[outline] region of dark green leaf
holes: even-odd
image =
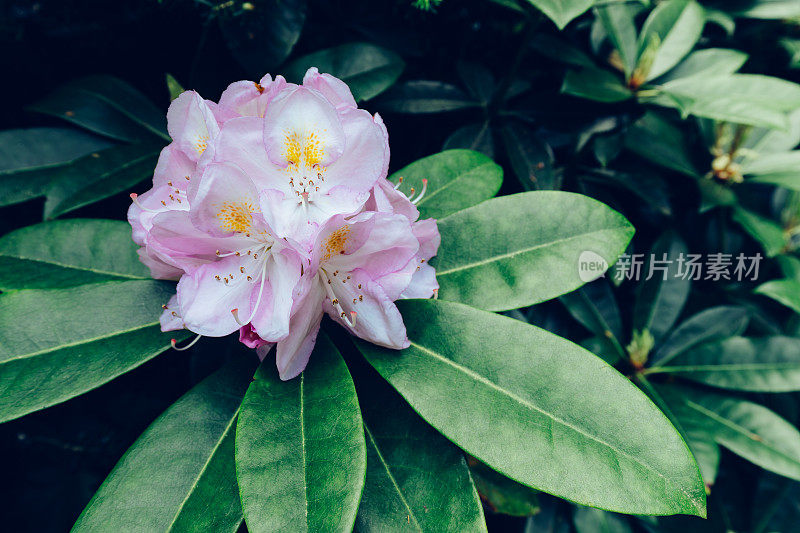
[[[654,244],[643,276],[646,280],[639,285],[634,311],[633,330],[650,332],[656,341],[660,340],[672,326],[680,314],[688,296],[691,284],[690,278],[680,272],[681,264],[678,258],[685,257],[688,251],[685,242],[676,234],[668,231]]]
[[[620,342],[622,335],[622,321],[616,300],[609,284],[606,280],[601,279],[585,285],[573,292],[560,297],[561,302],[565,305],[572,316],[597,336],[605,338],[611,343],[620,358],[625,355]]]
[[[366,453],[363,424],[353,383],[347,368],[338,351],[321,331],[307,369],[298,377],[288,381],[280,381],[273,358],[268,357],[260,367],[244,398],[236,430],[236,468],[243,508],[248,530],[255,533],[270,531],[345,531],[353,528],[366,470]]]
[[[470,463],[470,469],[475,480],[475,484],[481,497],[491,508],[493,512],[514,516],[531,516],[541,511],[538,500],[538,492],[512,480],[473,459]]]
[[[677,127],[657,113],[647,112],[628,129],[625,141],[625,147],[640,156],[659,165],[676,171],[685,175],[694,177],[698,174],[685,141],[685,137],[682,131]]]
[[[359,341],[359,348],[373,367],[398,390],[420,415],[461,448],[499,472],[523,484],[586,505],[628,513],[655,514],[705,514],[705,492],[697,468],[683,440],[659,410],[638,389],[606,363],[566,340],[520,321],[454,303],[434,300],[399,300],[411,346],[399,353]]]
[[[171,101],[176,98],[185,91],[184,87],[179,83],[175,77],[168,73],[167,73],[165,77],[169,96]]]
[[[786,242],[783,230],[777,223],[753,212],[737,206],[732,215],[733,220],[739,223],[750,236],[762,245],[766,253],[769,257],[782,253],[786,245]]]
[[[594,171],[580,176],[581,181],[624,190],[629,192],[648,204],[652,209],[661,214],[669,216],[672,210],[669,200],[669,192],[666,187],[664,181],[654,174],[629,174],[607,169],[594,169]]]
[[[540,10],[554,22],[559,29],[563,29],[570,21],[587,11],[595,2],[595,0],[527,0]]]
[[[193,388],[161,415],[133,444],[103,483],[74,526],[73,532],[107,531],[110,526],[116,531],[167,531],[172,532],[195,531],[236,532],[242,520],[234,462],[234,444],[235,422],[240,403],[254,370],[255,357],[251,354],[235,353],[236,357],[222,369]]]
[[[421,81],[410,81],[394,87],[383,96],[380,101],[380,107],[388,112],[409,113],[437,113],[477,107],[481,105],[455,86],[441,82],[419,80]]]
[[[701,417],[707,432],[713,435],[716,442],[749,461],[765,469],[793,479],[800,479],[800,433],[788,422],[767,408],[751,402],[708,392],[681,387],[664,387],[665,396],[670,398],[670,405],[683,403],[685,408],[693,411],[696,416]]]
[[[31,128],[27,129],[9,130],[0,132],[0,207],[29,200],[43,195],[47,185],[52,177],[52,168],[72,161],[86,154],[107,148],[112,145],[108,140],[71,128]]]
[[[169,141],[166,129],[166,115],[139,91],[122,80],[111,76],[98,75],[80,78],[61,87],[43,99],[30,106],[31,110],[61,118],[102,135],[124,141],[132,141],[150,138],[154,135]]]
[[[39,288],[59,288],[113,280],[146,279],[150,277],[149,270],[141,263],[136,252],[136,247],[131,238],[131,227],[126,222],[107,220],[72,219],[44,223],[20,229],[0,237],[0,290]]]
[[[602,23],[614,47],[618,52],[624,68],[626,79],[630,77],[636,64],[638,54],[637,33],[634,18],[641,7],[634,4],[617,3],[602,5],[595,8],[595,12]]]
[[[417,204],[422,218],[442,218],[453,213],[479,203],[494,196],[501,187],[503,175],[502,168],[483,154],[469,150],[449,150],[420,159],[393,173],[389,178],[392,182],[397,183],[403,178],[399,191],[409,195],[412,188],[418,194],[423,188],[422,179],[428,179],[427,191],[424,196]]]
[[[492,136],[492,130],[489,122],[470,124],[458,129],[447,138],[443,146],[443,150],[462,149],[477,151],[482,153],[490,158],[494,158],[494,142]]]
[[[632,533],[631,527],[623,517],[598,509],[583,507],[579,507],[575,509],[574,518],[574,524],[576,529],[576,533]]]
[[[367,471],[364,489],[356,520],[356,530],[362,533],[401,531],[486,531],[482,508],[463,455],[460,451],[421,419],[396,392],[378,376],[368,379],[359,380],[358,395],[364,418],[367,450]]]
[[[300,83],[309,67],[317,67],[320,73],[329,73],[347,83],[357,101],[366,100],[378,95],[393,85],[402,72],[405,65],[402,59],[394,52],[369,43],[350,43],[319,51],[302,57],[293,61],[283,69],[288,80]]]
[[[457,301],[492,311],[501,311],[532,305],[572,291],[590,279],[581,279],[579,271],[581,253],[591,252],[593,261],[605,261],[606,268],[623,252],[634,232],[633,228],[623,216],[595,200],[578,194],[556,191],[535,191],[496,198],[452,214],[438,221],[442,241],[435,262],[441,298]],[[598,269],[593,277],[601,275],[603,269]]]
[[[621,102],[632,98],[633,94],[618,76],[611,72],[595,68],[588,67],[578,71],[568,71],[561,88],[561,92],[567,94],[600,102],[611,103]]]
[[[754,290],[755,293],[764,295],[777,301],[790,308],[800,314],[800,281],[793,279],[783,279],[781,280],[773,280],[762,284]]]
[[[560,188],[560,176],[553,167],[554,157],[551,148],[528,127],[519,123],[508,123],[502,130],[502,136],[512,168],[522,186],[526,190],[538,189],[551,190]]]
[[[461,61],[457,65],[458,74],[471,96],[483,105],[488,105],[493,96],[495,88],[494,78],[490,70],[484,66],[476,63]]]
[[[24,290],[0,295],[0,388],[0,421],[6,421],[56,404],[95,388],[136,367],[170,347],[170,335],[161,333],[158,320],[162,308],[174,291],[174,284],[143,280],[95,284],[56,290]],[[172,336],[180,339],[186,336],[183,332],[173,332]]]
[[[248,72],[253,77],[257,78],[279,65],[287,58],[300,36],[306,18],[307,0],[284,1],[280,0],[251,0],[250,2],[229,4],[223,9],[217,10],[219,23],[225,41],[233,56]],[[253,7],[247,10],[244,4],[248,4]]]
[[[719,306],[704,310],[694,315],[675,328],[650,359],[649,363],[651,366],[662,365],[689,349],[703,343],[716,341],[739,335],[744,332],[749,322],[749,316],[746,308],[734,306]]]
[[[46,191],[47,199],[45,203],[44,214],[45,218],[52,219],[71,211],[121,192],[128,191],[137,184],[152,176],[161,146],[145,144],[135,144],[116,147],[88,155],[68,165],[61,166],[52,171],[52,179]]]
[[[716,48],[711,48],[694,51],[676,66],[659,78],[656,83],[661,84],[672,80],[697,76],[714,76],[732,74],[740,69],[748,58],[747,54],[736,50]]]
[[[733,337],[720,341],[703,344],[675,357],[668,366],[651,368],[647,372],[656,373],[668,372],[695,381],[718,387],[739,390],[763,392],[784,392],[800,390],[800,339],[781,336],[758,338]]]

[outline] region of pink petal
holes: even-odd
[[[325,294],[319,283],[315,283],[305,295],[295,303],[296,308],[290,322],[290,332],[288,336],[277,343],[276,363],[280,378],[284,380],[292,379],[301,373],[306,366],[315,344],[319,329],[323,312],[322,303]]]
[[[418,265],[419,269],[414,274],[410,282],[399,297],[405,299],[414,298],[422,298],[426,299],[434,296],[434,291],[438,289],[439,285],[435,276],[435,269],[426,262]]]
[[[191,220],[196,227],[212,235],[219,236],[230,236],[233,232],[246,233],[251,231],[255,232],[258,224],[254,217],[260,210],[257,191],[252,181],[239,167],[232,163],[212,163],[206,169],[196,184],[194,195],[190,197],[191,207]]]
[[[161,331],[165,332],[184,329],[184,323],[182,318],[179,313],[177,294],[172,296],[166,305],[162,314],[159,319],[161,327]]]
[[[167,113],[168,127],[169,133],[177,147],[193,161],[197,161],[211,142],[219,132],[219,127],[215,117],[204,100],[195,91],[186,91],[172,102]]]
[[[338,108],[343,107],[357,107],[356,102],[347,84],[335,77],[326,73],[320,74],[316,67],[311,67],[306,73],[303,79],[303,86],[314,89],[321,93],[331,104]]]
[[[270,289],[270,299],[262,298],[262,302],[252,320],[252,325],[259,336],[269,341],[276,341],[286,338],[289,334],[290,318],[293,302],[294,289],[300,279],[301,269],[301,256],[287,247],[279,253],[273,254],[267,272]],[[253,292],[253,306],[257,295]]]
[[[332,188],[338,185],[344,185],[355,192],[365,192],[371,190],[377,181],[384,174],[385,160],[388,155],[388,145],[383,131],[370,114],[363,110],[351,108],[340,109],[341,123],[346,141],[346,145],[340,157],[325,169],[325,185]]]

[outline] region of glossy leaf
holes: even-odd
[[[265,73],[281,64],[288,56],[299,39],[305,21],[307,9],[307,0],[294,0],[289,2],[277,0],[257,0],[250,2],[252,9],[244,9],[244,3],[224,9],[215,8],[212,13],[218,16],[219,25],[227,45],[235,59],[247,70],[251,77],[257,79]]]
[[[459,76],[467,89],[471,96],[485,106],[489,104],[494,94],[495,88],[495,83],[493,75],[489,69],[481,64],[465,61],[461,61],[456,65]]]
[[[764,392],[784,392],[800,390],[800,339],[781,336],[772,336],[759,338],[734,337],[720,341],[703,344],[673,359],[668,367],[652,367],[649,372],[665,372],[717,387],[740,390]]]
[[[758,0],[749,3],[753,5],[737,10],[735,14],[741,17],[761,19],[790,19],[800,17],[800,4],[792,0]]]
[[[531,487],[580,503],[626,513],[657,514],[705,514],[705,494],[697,467],[683,441],[661,412],[629,381],[597,357],[566,340],[523,322],[455,303],[432,300],[399,300],[411,346],[399,353],[359,341],[358,346],[371,365],[433,426],[470,454],[506,476]]]
[[[747,183],[764,183],[776,185],[794,190],[800,190],[800,149],[795,151],[781,152],[764,154],[747,161],[742,166],[742,173],[748,176]]]
[[[722,340],[739,335],[744,332],[749,322],[749,316],[746,308],[735,306],[718,306],[701,311],[683,322],[670,333],[651,358],[649,362],[651,366],[662,365],[689,349],[704,343]]]
[[[598,509],[584,507],[580,507],[575,510],[573,517],[576,533],[630,533],[633,531],[629,523],[621,516]]]
[[[482,507],[462,452],[422,420],[395,391],[377,375],[369,379],[358,379],[358,394],[365,425],[367,453],[367,475],[356,521],[356,530],[362,533],[400,531],[432,531],[475,532],[486,531]]]
[[[20,229],[0,237],[0,290],[40,288],[59,288],[115,280],[146,279],[150,278],[149,270],[139,260],[131,235],[130,225],[124,222],[108,220],[72,219],[38,224]]]
[[[757,287],[754,292],[771,298],[790,308],[800,314],[800,281],[792,279],[783,279],[781,280],[773,280],[762,284]]]
[[[757,128],[749,130],[742,143],[742,148],[748,149],[757,154],[760,158],[763,154],[784,152],[794,149],[800,142],[800,109],[796,109],[788,114],[788,119],[789,125],[788,130],[782,130],[766,128]]]
[[[174,285],[166,282],[141,280],[95,284],[57,290],[24,290],[0,295],[0,388],[0,422],[51,406],[95,388],[140,365],[170,347],[170,337],[181,339],[187,337],[183,332],[161,333],[158,320],[164,304],[174,292]]]
[[[645,81],[656,78],[673,67],[690,52],[700,37],[705,23],[705,17],[703,7],[693,0],[670,0],[659,3],[646,20],[641,32],[639,44],[640,55],[638,68],[646,69],[641,73]],[[646,57],[646,48],[655,45],[655,52],[648,65],[642,65],[642,58]]]
[[[635,67],[638,54],[637,34],[634,17],[641,7],[633,4],[618,3],[596,6],[595,11],[598,18],[604,26],[610,40],[617,51],[623,64],[625,76],[629,78]]]
[[[490,123],[488,122],[469,124],[462,127],[452,133],[445,141],[442,150],[461,149],[474,150],[482,153],[488,157],[493,159],[495,153],[494,142],[492,135],[492,129]]]
[[[288,80],[300,83],[309,67],[317,67],[319,72],[332,74],[346,83],[357,101],[373,98],[393,85],[404,69],[405,63],[396,53],[381,47],[367,43],[350,43],[308,54],[293,61],[283,69]]]
[[[575,71],[568,71],[565,77],[560,92],[570,95],[606,103],[615,103],[624,101],[633,97],[633,93],[627,88],[619,77],[608,71],[590,67]]]
[[[709,48],[695,51],[690,54],[676,66],[658,78],[657,83],[665,83],[672,80],[697,76],[714,76],[732,74],[739,70],[748,59],[748,55],[736,50],[717,48]]]
[[[475,101],[456,86],[436,81],[418,80],[420,81],[410,81],[394,87],[383,96],[380,101],[380,109],[392,112],[417,114],[436,113],[466,109],[480,106],[479,102]]]
[[[625,142],[625,147],[640,156],[659,165],[688,176],[694,177],[699,174],[693,162],[682,131],[659,114],[652,112],[648,112],[635,122],[629,129],[626,135]]]
[[[704,421],[707,431],[712,434],[716,442],[736,454],[765,469],[793,479],[800,479],[800,432],[791,424],[770,410],[762,406],[748,401],[709,392],[681,387],[668,387],[667,396],[673,404],[683,402],[685,408],[691,410]]]
[[[366,467],[366,453],[363,424],[353,383],[347,368],[338,351],[324,333],[320,333],[308,366],[301,376],[288,381],[280,381],[273,357],[268,356],[259,368],[242,404],[236,431],[236,469],[243,509],[248,530],[257,533],[268,531],[349,531],[353,526],[364,482]]]
[[[525,125],[517,123],[509,123],[502,130],[502,136],[512,168],[520,183],[525,190],[551,190],[560,188],[560,176],[553,167],[554,161],[554,156],[551,148],[533,131]]]
[[[761,244],[768,257],[775,256],[784,250],[786,243],[783,230],[777,223],[758,214],[740,207],[737,207],[733,212],[732,219],[740,224],[745,231],[754,239]]]
[[[676,321],[687,299],[691,284],[689,277],[681,275],[679,257],[686,257],[687,251],[686,245],[676,233],[668,232],[656,242],[651,252],[649,261],[646,266],[645,281],[639,285],[634,312],[633,326],[635,330],[650,332],[657,341],[664,336]]]
[[[580,176],[581,181],[604,187],[611,187],[629,192],[644,202],[656,212],[668,216],[673,212],[669,200],[669,192],[661,178],[653,174],[629,174],[607,169],[595,169],[590,173],[585,173]]]
[[[417,205],[422,219],[430,217],[439,219],[493,197],[499,191],[503,177],[502,168],[484,155],[472,150],[449,150],[420,159],[393,173],[388,179],[397,185],[403,177],[402,183],[398,189],[409,196],[412,188],[418,194],[423,188],[422,179],[428,179],[427,191]]]
[[[434,261],[442,299],[457,301],[492,311],[515,309],[547,300],[574,290],[585,282],[579,276],[579,258],[585,250],[597,254],[609,266],[623,252],[634,232],[633,228],[623,216],[597,201],[578,194],[556,191],[535,191],[496,198],[453,214],[437,221],[443,242]]]
[[[527,0],[540,10],[554,22],[559,29],[563,29],[570,21],[587,11],[595,2],[595,0]]]
[[[608,282],[601,278],[559,298],[570,314],[590,331],[596,335],[607,339],[620,357],[625,355],[620,340],[622,336],[622,321],[618,305]]]
[[[151,139],[156,136],[169,141],[170,139],[166,131],[166,115],[139,91],[125,82],[112,76],[96,75],[77,79],[59,88],[43,99],[30,106],[31,110],[61,118],[101,135],[124,141]]]
[[[43,195],[46,187],[52,177],[51,173],[53,168],[70,162],[89,153],[108,148],[112,144],[106,139],[95,136],[73,128],[30,128],[0,131],[0,207],[29,200]]]
[[[161,147],[157,145],[135,144],[112,148],[83,157],[71,164],[60,167],[53,174],[52,179],[46,191],[47,199],[44,210],[45,218],[52,219],[71,211],[121,192],[129,191],[137,184],[152,176]]]
[[[255,355],[239,352],[231,362],[188,392],[154,421],[129,449],[103,483],[74,526],[73,532],[105,531],[111,526],[116,531],[203,531],[236,532],[242,520],[234,462],[234,439],[236,415],[255,366]]]

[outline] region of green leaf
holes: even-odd
[[[793,69],[800,68],[800,39],[784,38],[780,40],[780,44],[784,49],[790,58],[789,63],[789,67]]]
[[[356,530],[362,533],[398,531],[486,531],[482,507],[463,454],[454,446],[421,419],[396,392],[377,375],[369,379],[359,379],[358,395],[364,418],[367,452],[367,468],[366,479],[356,521]]]
[[[278,67],[288,56],[299,39],[306,18],[307,0],[280,1],[272,0],[255,0],[247,3],[253,7],[247,10],[244,3],[234,5],[218,4],[210,14],[217,17],[225,41],[232,55],[247,71],[251,78],[258,79],[266,72]]]
[[[736,206],[738,202],[736,195],[729,187],[706,178],[701,178],[696,181],[701,197],[701,204],[698,209],[702,213],[710,209],[721,206]]]
[[[440,286],[439,296],[443,299],[457,301],[487,310],[502,311],[532,305],[570,292],[589,280],[582,280],[579,274],[579,258],[584,251],[596,254],[609,266],[624,251],[634,232],[633,227],[621,214],[586,196],[560,191],[537,191],[499,197],[452,214],[437,221],[442,240],[437,256],[433,261]]]
[[[741,225],[746,232],[754,239],[761,244],[765,251],[768,257],[772,257],[783,252],[786,242],[783,230],[780,225],[773,221],[741,207],[736,207],[732,214],[732,219]]]
[[[158,321],[162,306],[174,292],[174,283],[142,280],[96,284],[56,290],[29,290],[12,292],[0,295],[0,386],[0,423],[56,404],[95,388],[140,365],[170,347],[170,335],[162,333]],[[172,332],[172,336],[178,339],[187,337],[184,332]]]
[[[779,186],[794,190],[800,190],[800,150],[785,152],[769,153],[747,160],[742,166],[742,173],[747,176],[746,183],[765,183]]]
[[[652,173],[642,174],[628,174],[614,170],[604,169],[594,169],[590,172],[580,175],[579,179],[583,182],[587,182],[604,187],[611,187],[629,192],[648,204],[650,208],[663,215],[670,216],[672,212],[669,200],[669,192],[663,180],[658,176]]]
[[[649,331],[657,342],[666,334],[678,318],[688,296],[691,284],[690,277],[681,274],[679,257],[686,257],[688,250],[682,239],[675,232],[667,232],[653,245],[644,273],[645,281],[639,285],[634,310],[633,329],[640,331]]]
[[[140,182],[152,176],[156,165],[161,147],[157,145],[140,144],[115,147],[88,155],[68,165],[59,167],[52,172],[52,179],[46,191],[47,199],[45,203],[44,218],[51,219],[108,197],[120,192],[127,191]]]
[[[399,353],[362,342],[357,345],[370,363],[411,405],[423,418],[464,450],[502,474],[528,486],[580,503],[625,513],[644,514],[705,514],[705,494],[697,467],[684,442],[662,413],[631,383],[610,366],[571,342],[523,322],[455,303],[438,300],[398,300],[412,345]]]
[[[793,279],[782,279],[780,280],[773,280],[762,284],[755,289],[754,292],[768,297],[788,307],[798,313],[800,313],[800,281]]]
[[[398,54],[384,48],[368,43],[350,43],[308,54],[293,61],[283,69],[288,80],[300,83],[309,67],[317,67],[320,73],[328,73],[344,81],[350,88],[357,102],[375,97],[393,85],[403,71],[405,64]]]
[[[152,423],[128,450],[103,483],[75,524],[72,532],[107,531],[110,526],[116,531],[203,531],[236,532],[242,520],[234,462],[234,438],[236,417],[242,397],[253,374],[255,359],[252,354],[236,353],[232,361],[189,391]]]
[[[605,29],[612,44],[619,54],[623,65],[626,79],[632,74],[636,63],[638,52],[637,33],[634,18],[641,8],[632,4],[619,3],[602,5],[595,8],[597,16]]]
[[[632,529],[628,522],[623,517],[598,509],[583,507],[575,508],[574,517],[573,517],[576,533],[631,533]]]
[[[800,86],[786,80],[767,76],[751,74],[732,74],[720,76],[697,76],[670,81],[658,88],[673,100],[659,99],[657,103],[680,109],[686,115],[693,115],[723,121],[765,127],[788,129],[787,113],[800,107]]]
[[[442,218],[493,197],[499,190],[502,183],[503,173],[502,168],[486,156],[478,152],[467,150],[457,149],[442,152],[420,159],[393,173],[388,179],[397,184],[403,178],[399,191],[409,195],[412,188],[418,193],[423,189],[422,179],[428,179],[427,191],[417,205],[421,218]]]
[[[419,114],[445,112],[479,107],[480,103],[472,99],[456,86],[436,81],[419,80],[407,82],[394,87],[380,99],[380,107],[384,110],[391,112]]]
[[[712,386],[730,389],[760,392],[784,392],[800,390],[800,339],[781,336],[771,336],[759,338],[733,337],[720,341],[703,344],[688,351],[672,360],[670,366],[649,368],[647,373],[668,373]]]
[[[717,306],[702,311],[687,319],[671,332],[651,358],[649,362],[651,366],[662,365],[689,349],[703,343],[716,341],[739,335],[744,332],[749,322],[747,308],[735,306]]]
[[[470,470],[475,480],[476,487],[482,499],[489,505],[493,512],[514,516],[531,516],[537,514],[541,509],[539,505],[538,492],[512,480],[500,474],[474,459],[470,461]]]
[[[557,27],[561,30],[571,21],[588,10],[595,2],[595,0],[527,0],[533,5],[543,12],[549,18],[555,23]]]
[[[560,175],[553,168],[554,156],[551,148],[527,126],[517,123],[508,123],[501,131],[503,140],[512,168],[520,183],[525,190],[537,189],[542,190],[551,190],[560,188]]]
[[[690,54],[676,66],[657,79],[656,84],[664,83],[673,80],[698,76],[716,76],[733,74],[741,68],[748,58],[747,54],[736,50],[715,48],[694,51]]]
[[[630,99],[634,95],[618,76],[611,72],[596,68],[589,67],[576,71],[567,71],[561,89],[561,93],[606,103],[613,103],[620,102]]]
[[[599,337],[607,339],[611,344],[619,357],[624,357],[625,353],[620,342],[622,335],[622,320],[616,300],[609,284],[606,280],[597,280],[559,298],[570,314],[590,331]]]
[[[746,8],[737,10],[734,14],[740,17],[762,19],[790,19],[800,17],[800,5],[794,0],[755,0],[750,2],[751,6]]]
[[[641,157],[667,168],[688,176],[695,177],[699,174],[694,164],[689,150],[686,144],[684,133],[677,127],[660,114],[652,112],[647,112],[632,125],[628,130],[625,137],[625,147]]]
[[[86,154],[107,148],[112,145],[108,140],[71,128],[31,128],[0,131],[0,207],[29,200],[43,195],[44,191],[52,176],[51,172],[53,167],[68,163]]]
[[[788,114],[789,128],[787,131],[782,130],[762,128],[750,129],[742,143],[741,148],[750,150],[760,155],[763,154],[789,151],[796,147],[800,142],[800,108]]]
[[[184,87],[179,83],[175,77],[168,73],[165,76],[170,101],[172,101],[185,91]]]
[[[574,66],[581,67],[594,67],[595,63],[592,58],[588,55],[580,48],[575,46],[565,39],[558,35],[553,35],[542,32],[536,32],[527,45],[543,56]]]
[[[236,468],[242,505],[248,530],[257,533],[268,531],[349,531],[353,526],[364,482],[366,467],[366,452],[362,420],[352,379],[340,354],[325,334],[321,332],[307,368],[299,377],[288,381],[280,381],[273,359],[267,358],[259,368],[242,404],[236,431]]]
[[[136,247],[131,238],[131,226],[125,222],[108,220],[72,219],[43,223],[23,228],[0,237],[0,290],[43,288],[61,288],[105,281],[150,278],[149,269],[141,263],[136,252]]]
[[[653,79],[668,71],[677,64],[693,49],[695,44],[701,36],[705,22],[705,16],[703,7],[693,0],[669,0],[664,2],[660,2],[650,14],[644,24],[639,39],[639,63],[637,69],[646,67],[641,63],[646,49],[654,42],[656,47],[652,61],[641,74],[645,81]]]
[[[128,141],[151,139],[153,135],[169,141],[170,139],[166,131],[166,117],[164,112],[157,107],[139,91],[125,82],[112,76],[97,75],[80,78],[62,86],[46,97],[30,106],[30,110],[58,117],[78,125],[91,131],[117,140]]]
[[[494,158],[494,141],[492,135],[492,129],[490,124],[487,120],[486,122],[469,124],[460,128],[452,133],[445,141],[442,150],[463,149],[478,151],[490,158]]]
[[[495,80],[490,70],[481,64],[465,61],[459,61],[456,66],[460,78],[471,96],[485,106],[491,102],[495,89]]]
[[[673,406],[683,404],[683,408],[690,410],[703,421],[706,431],[711,434],[716,442],[736,454],[765,469],[790,478],[800,480],[800,432],[788,422],[769,409],[751,402],[695,389],[671,386],[660,388]]]

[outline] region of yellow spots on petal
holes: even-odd
[[[284,141],[284,155],[289,162],[296,166],[302,165],[308,167],[313,167],[321,163],[324,155],[324,147],[321,138],[314,132],[308,134],[302,135],[295,132],[291,132],[286,134]]]
[[[321,261],[324,262],[330,259],[332,256],[344,254],[350,231],[350,227],[346,225],[330,234],[324,242],[322,247],[323,255]]]
[[[252,214],[258,212],[257,208],[249,201],[241,201],[239,202],[227,202],[222,205],[216,216],[219,221],[221,229],[225,231],[244,233],[251,231],[253,223],[253,218]]]
[[[194,147],[198,154],[202,154],[207,149],[208,145],[209,137],[207,136],[199,136],[195,142]]]

